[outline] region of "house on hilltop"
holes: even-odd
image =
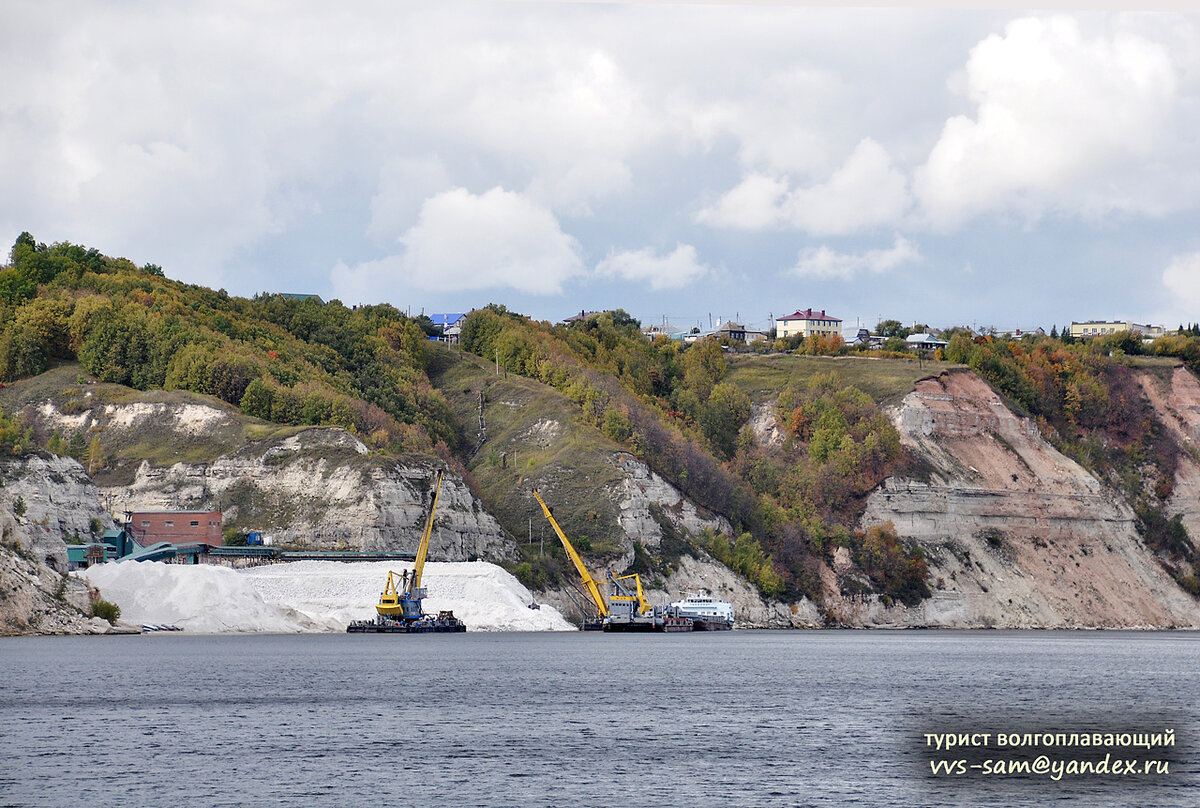
[[[938,339],[931,334],[927,333],[919,333],[910,335],[906,339],[907,347],[912,348],[933,350],[946,347],[949,342]]]
[[[581,310],[579,314],[570,316],[563,319],[561,322],[565,324],[573,324],[573,323],[586,321],[589,317],[604,313],[597,311],[589,311]]]
[[[276,293],[285,299],[301,301],[310,299],[322,304],[324,303],[323,299],[319,296],[315,294],[299,293],[282,293]]]
[[[458,344],[461,333],[462,322],[466,315],[465,313],[441,313],[428,315],[434,326],[440,329],[440,334],[429,339],[454,344]]]
[[[1163,326],[1144,325],[1135,323],[1131,321],[1090,321],[1078,322],[1072,321],[1070,325],[1070,335],[1075,338],[1090,338],[1124,332],[1132,332],[1140,336],[1144,339],[1155,339],[1164,335],[1165,331]]]
[[[826,313],[825,310],[815,311],[809,308],[776,319],[777,335],[781,340],[797,335],[806,338],[813,335],[824,336],[841,336],[842,320]]]
[[[723,337],[728,338],[731,342],[748,343],[760,339],[765,339],[767,335],[763,332],[754,330],[749,330],[741,324],[735,321],[727,321],[712,332],[712,336],[719,339]]]

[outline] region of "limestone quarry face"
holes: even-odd
[[[219,508],[227,522],[262,531],[277,543],[325,549],[415,551],[431,506],[437,470],[432,464],[407,464],[369,455],[367,447],[343,429],[314,428],[277,442],[253,445],[207,464],[179,463],[162,469],[143,461],[130,485],[104,489],[104,493],[130,510]],[[440,490],[429,555],[439,560],[458,561],[481,557],[503,559],[512,555],[512,547],[496,520],[487,513],[460,477],[448,473]]]
[[[164,466],[141,461],[128,484],[104,486],[99,493],[114,511],[221,509],[225,523],[262,531],[276,542],[320,549],[369,550],[415,550],[427,519],[438,469],[426,459],[405,463],[371,454],[366,446],[346,430],[332,427],[314,427],[280,438],[251,441],[209,462],[181,462]],[[98,406],[77,415],[62,415],[47,401],[37,411],[51,427],[66,429],[71,425],[102,428],[110,439],[123,433],[132,436],[146,430],[186,446],[214,431],[227,432],[237,426],[234,414],[217,407],[194,403],[139,402]],[[447,473],[440,493],[430,548],[430,558],[452,561],[483,557],[499,561],[513,556],[514,547],[458,474]]]
[[[927,551],[933,597],[913,608],[883,606],[878,599],[842,597],[826,604],[832,617],[843,624],[882,627],[925,626],[964,627],[1110,627],[1167,628],[1200,626],[1200,606],[1174,583],[1137,535],[1132,509],[1084,469],[1046,443],[1031,420],[1015,416],[981,378],[965,371],[920,381],[893,414],[903,443],[931,463],[928,479],[890,478],[869,497],[862,527],[891,521],[902,538],[918,541]]]

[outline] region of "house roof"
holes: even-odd
[[[841,322],[841,318],[834,317],[831,315],[826,314],[825,310],[815,311],[809,308],[805,310],[798,310],[792,314],[776,318],[777,321],[804,320],[813,320],[817,319],[830,320]]]
[[[940,340],[927,333],[911,334],[906,338],[906,342],[913,345],[933,345],[944,346],[948,344],[946,341]]]
[[[466,316],[465,313],[439,313],[427,315],[434,325],[440,326],[444,329],[450,326],[457,324],[460,320]]]
[[[591,311],[581,310],[578,314],[567,317],[562,320],[563,323],[568,323],[581,321],[585,320],[589,317],[603,313],[598,311]]]
[[[718,332],[723,332],[746,331],[745,327],[741,324],[734,321],[727,321],[715,330]]]

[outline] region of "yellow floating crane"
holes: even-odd
[[[651,607],[644,594],[638,573],[615,577],[609,572],[608,577],[610,585],[610,601],[619,601],[637,605],[637,614],[643,614],[650,611]],[[633,581],[633,586],[632,590],[624,584],[625,581]]]
[[[609,616],[609,609],[595,581],[587,569],[582,560],[555,520],[550,509],[541,497],[538,491],[534,489],[533,494],[558,537],[567,553],[580,575],[586,590],[596,606],[598,614],[598,620],[603,620]],[[590,627],[585,622],[585,628]]]
[[[445,472],[439,472],[435,488],[433,500],[428,519],[418,547],[414,566],[411,576],[398,574],[389,571],[385,588],[376,607],[378,614],[388,618],[407,620],[418,620],[423,616],[422,601],[426,595],[426,590],[420,584],[427,555],[440,489]],[[397,581],[401,582],[404,588],[402,592],[397,588]]]

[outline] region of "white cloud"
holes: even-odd
[[[390,239],[416,218],[419,213],[423,201],[453,186],[448,170],[441,159],[434,154],[421,157],[403,157],[390,159],[380,168],[378,188],[370,203],[371,218],[366,231],[372,237]]]
[[[645,282],[654,290],[682,288],[708,275],[710,271],[706,265],[698,261],[696,248],[688,244],[678,244],[672,253],[659,257],[650,249],[612,253],[597,265],[596,271],[599,275],[628,281]]]
[[[919,261],[921,256],[915,244],[896,233],[892,247],[885,249],[875,249],[856,254],[836,252],[826,246],[807,248],[800,253],[796,264],[789,272],[799,277],[814,279],[831,279],[850,280],[861,273],[883,274],[904,264]]]
[[[565,282],[583,271],[578,242],[561,229],[555,216],[523,195],[497,187],[477,196],[460,187],[426,199],[417,222],[399,238],[403,252],[351,268],[339,264],[330,276],[337,294],[348,301],[394,299],[404,290],[418,289],[445,292],[501,288],[542,295],[559,294]]]
[[[906,179],[892,164],[886,150],[871,138],[865,138],[825,183],[790,191],[787,179],[751,174],[714,204],[697,215],[698,222],[715,226],[742,229],[793,228],[817,235],[841,235],[899,223],[910,205]]]
[[[1170,302],[1167,312],[1162,316],[1168,326],[1178,322],[1196,322],[1200,317],[1200,253],[1189,253],[1174,256],[1163,271],[1161,279],[1166,289]]]
[[[751,230],[760,230],[778,227],[782,219],[781,203],[789,194],[787,180],[760,174],[750,174],[736,186],[725,194],[712,206],[701,210],[696,217],[698,222],[717,227]]]
[[[1161,149],[1178,96],[1177,71],[1167,46],[1122,28],[1118,19],[1111,33],[1088,37],[1073,17],[1057,16],[1049,18],[1024,18],[1009,23],[1003,35],[990,35],[972,49],[963,78],[968,98],[975,107],[974,117],[959,115],[948,119],[925,164],[915,173],[914,190],[931,224],[949,229],[974,216],[993,211],[1014,211],[1034,218],[1051,208],[1090,216],[1117,210],[1152,213],[1160,204],[1153,192],[1147,197],[1142,174],[1148,157]]]

